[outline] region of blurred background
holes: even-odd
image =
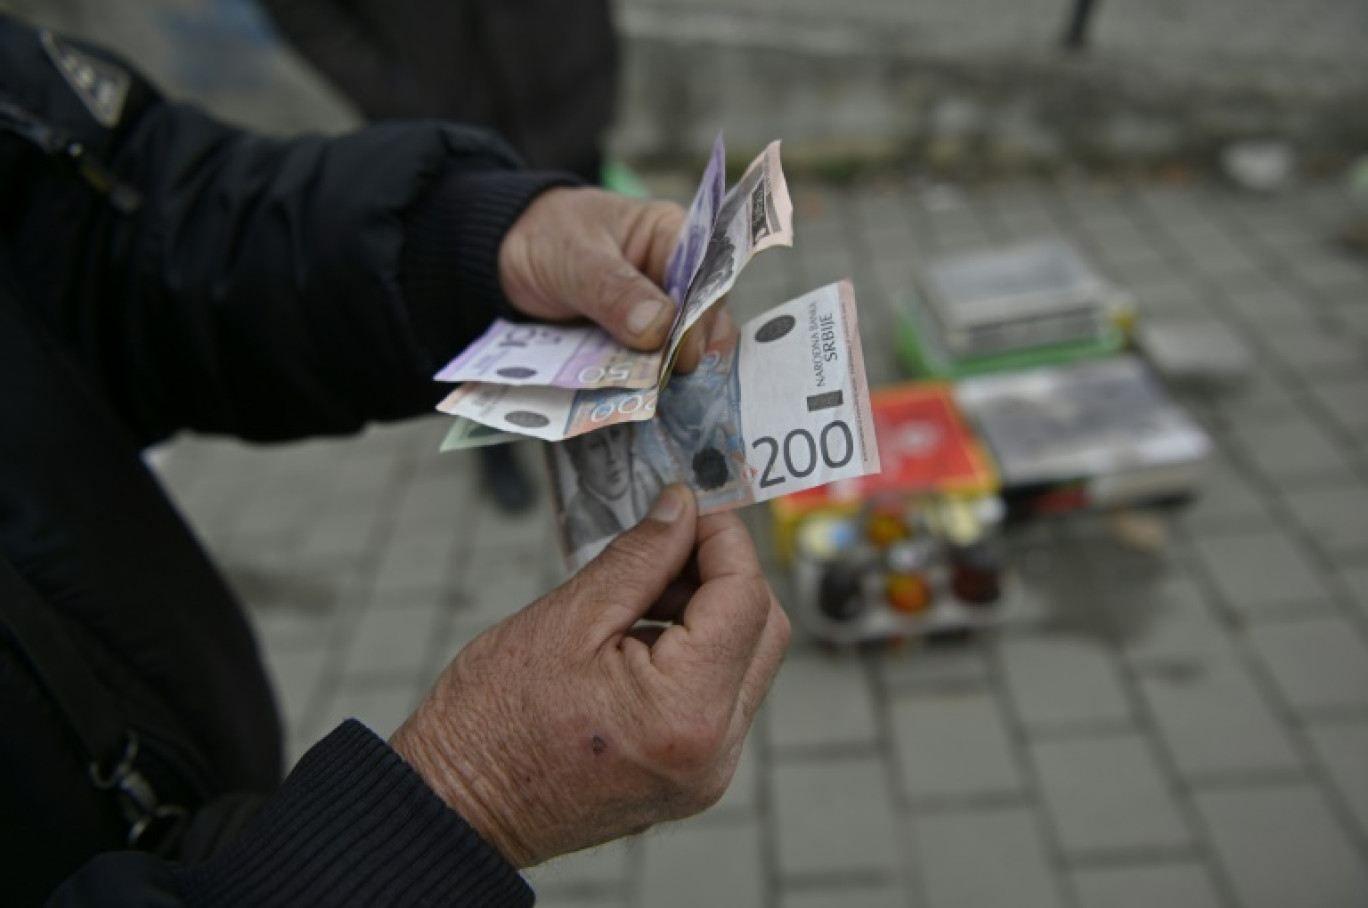
[[[988,466],[967,483],[927,449],[925,423],[890,406],[889,457],[907,469],[857,503],[821,499],[747,512],[796,627],[794,645],[724,801],[703,816],[533,870],[540,905],[592,907],[935,908],[1147,906],[1361,908],[1368,903],[1368,124],[1368,5],[1356,0],[860,0],[615,0],[612,33],[587,58],[620,59],[615,99],[581,115],[611,119],[599,160],[610,186],[687,200],[718,128],[739,165],[779,137],[797,214],[795,249],[766,252],[742,276],[731,303],[743,319],[835,278],[854,279],[871,387],[887,402],[934,391],[950,410],[936,431],[982,454]],[[562,579],[541,451],[516,445],[532,504],[518,509],[487,494],[488,463],[472,452],[437,454],[446,425],[437,417],[351,439],[269,448],[187,437],[154,454],[165,481],[243,596],[256,621],[288,724],[291,760],[347,715],[389,734],[462,644]],[[365,119],[343,69],[286,26],[327,3],[238,0],[0,0],[0,8],[122,51],[167,91],[244,125],[279,134],[350,129]],[[1011,302],[1030,289],[1066,327],[1044,340],[1014,322]],[[997,347],[978,348],[947,329],[968,306],[983,314]],[[971,301],[948,292],[954,267],[990,288]],[[1143,377],[1096,385],[1085,406],[1067,397],[1110,368]],[[516,51],[469,35],[454,43],[490,59]],[[1043,368],[1054,383],[1031,391],[1020,376]],[[918,539],[935,549],[907,562]]]

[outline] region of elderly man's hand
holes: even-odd
[[[445,800],[516,866],[523,867],[704,810],[722,796],[732,776],[752,717],[776,673],[790,637],[790,624],[762,575],[749,534],[734,514],[697,517],[693,495],[681,485],[664,491],[649,516],[566,583],[479,637],[457,656],[412,718],[394,735],[391,744]],[[670,622],[669,626],[637,625],[642,618]]]
[[[514,307],[528,316],[553,321],[587,318],[597,323],[620,342],[637,350],[655,350],[663,345],[675,314],[675,305],[659,287],[686,213],[676,204],[660,201],[642,201],[592,188],[557,188],[540,195],[514,224],[500,246],[499,269],[502,288]],[[719,307],[714,307],[684,340],[677,366],[682,373],[692,371],[702,357],[705,339],[710,336]]]

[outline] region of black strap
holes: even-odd
[[[50,158],[66,162],[90,190],[103,197],[121,214],[132,214],[142,206],[142,196],[134,187],[121,181],[80,141],[57,126],[39,117],[0,92],[0,132],[12,134],[25,141]]]
[[[93,786],[113,793],[129,826],[128,846],[165,853],[173,845],[188,814],[183,806],[161,804],[158,794],[139,767],[141,742],[114,699],[97,679],[58,618],[6,558],[0,557],[0,629],[7,631],[85,753]]]

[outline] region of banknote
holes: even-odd
[[[718,132],[710,156],[667,266],[663,288],[669,297],[679,305],[682,301],[702,261],[725,194],[725,147],[723,134]]]
[[[620,423],[647,420],[655,416],[658,389],[652,388],[633,391],[620,389],[576,390],[549,387],[513,386],[471,382],[456,389],[437,405],[438,410],[460,418],[459,423],[466,421],[477,423],[496,433],[512,433],[555,442]],[[473,438],[479,437],[472,429],[462,427],[461,434]]]
[[[793,242],[792,205],[780,160],[780,142],[774,141],[752,162],[736,185],[726,194],[718,211],[706,250],[686,293],[665,347],[666,356],[661,385],[667,381],[680,346],[689,329],[733,286],[745,266],[755,254],[775,246],[791,246]]]
[[[515,386],[551,386],[570,389],[616,387],[635,389],[653,387],[658,383],[663,358],[661,352],[638,352],[618,343],[603,329],[590,325],[525,324],[496,319],[485,333],[434,376],[437,381],[452,382],[483,381]]]
[[[452,422],[439,450],[444,453],[450,451],[501,444],[518,440],[521,436],[511,433],[501,432],[470,420],[458,418]]]
[[[579,388],[500,384],[471,380],[454,391],[437,406],[441,411],[497,428],[554,442],[615,424],[653,418],[657,389],[667,378],[683,336],[732,286],[754,254],[777,245],[793,245],[792,205],[780,162],[778,141],[756,158],[736,186],[723,197],[706,249],[688,288],[665,347],[665,365],[660,382],[649,387]]]
[[[485,333],[433,377],[442,382],[483,382],[519,386],[550,386],[569,389],[624,388],[634,390],[655,387],[660,381],[666,351],[638,352],[617,342],[598,326],[523,324],[497,318]],[[725,196],[725,146],[720,132],[666,268],[663,290],[680,306],[705,255]]]
[[[733,348],[710,347],[693,374],[676,376],[658,395],[654,420],[622,423],[549,446],[558,526],[565,552],[577,567],[592,557],[616,534],[640,521],[666,483],[685,482],[695,490],[702,514],[729,509],[832,482],[877,472],[880,468],[858,329],[854,293],[848,281],[817,290],[772,309],[743,326]]]

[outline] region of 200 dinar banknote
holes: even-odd
[[[841,281],[774,308],[742,327],[737,345],[729,349],[709,348],[695,373],[677,376],[659,393],[650,422],[623,422],[550,446],[558,526],[565,552],[576,567],[595,555],[618,533],[640,521],[666,483],[686,482],[696,491],[701,514],[737,507],[831,482],[880,471],[852,286]]]

